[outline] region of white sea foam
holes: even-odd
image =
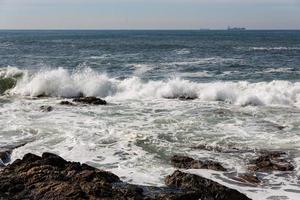
[[[271,105],[278,105],[289,106],[300,105],[300,82],[278,81],[251,83],[246,81],[234,82],[222,82],[200,83],[185,80],[177,77],[166,80],[156,81],[150,81],[146,82],[135,76],[124,80],[119,80],[111,78],[104,74],[100,74],[88,68],[81,69],[71,73],[62,68],[50,70],[44,70],[31,75],[26,74],[9,93],[16,94],[35,97],[35,96],[44,95],[56,97],[73,97],[82,94],[85,96],[96,96],[104,98],[106,97],[122,99],[159,98],[175,98],[184,97],[197,98],[203,101],[223,101],[234,104],[244,106],[250,105],[254,106]]]
[[[9,78],[19,76],[23,74],[24,72],[24,71],[17,68],[16,67],[8,66],[9,67],[1,68],[0,69],[0,78]]]
[[[190,50],[186,49],[182,49],[178,50],[175,50],[175,53],[179,55],[183,55],[190,54]]]
[[[126,66],[131,67],[135,68],[134,69],[134,75],[138,75],[136,76],[142,75],[148,71],[150,71],[152,69],[152,65],[148,64],[130,64]]]
[[[264,51],[275,51],[273,50],[282,51],[296,50],[300,50],[300,47],[250,47],[249,50]]]
[[[207,57],[209,58],[204,58],[192,59],[184,61],[178,61],[166,63],[162,63],[162,65],[167,65],[171,66],[176,65],[195,65],[200,64],[198,65],[205,64],[217,64],[228,63],[239,62],[242,60],[231,58],[213,57]]]

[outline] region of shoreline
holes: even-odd
[[[172,174],[164,178],[166,187],[156,187],[131,184],[121,181],[119,177],[112,173],[106,171],[100,170],[85,164],[81,164],[77,162],[69,162],[54,154],[50,153],[45,153],[40,157],[29,153],[24,156],[22,160],[18,159],[3,168],[0,172],[1,179],[0,182],[0,198],[17,199],[102,199],[163,199],[167,200],[184,199],[194,200],[199,199],[208,200],[212,199],[221,200],[249,200],[247,196],[233,189],[228,188],[220,184],[213,181],[194,174],[190,174],[177,170]]]

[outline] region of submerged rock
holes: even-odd
[[[0,197],[7,196],[11,199],[30,199],[34,200],[43,199],[54,199],[58,200],[69,199],[92,199],[121,200],[125,199],[170,200],[197,200],[200,198],[203,200],[233,200],[237,199],[241,200],[248,199],[245,195],[214,182],[196,175],[188,174],[178,171],[166,178],[166,184],[172,187],[157,187],[134,185],[122,182],[119,177],[109,172],[97,169],[87,165],[74,162],[69,162],[54,154],[50,153],[43,153],[42,157],[31,154],[26,154],[22,160],[18,159],[10,165],[6,166],[0,173]]]
[[[228,188],[218,183],[208,179],[202,177],[197,175],[185,173],[178,170],[171,175],[166,177],[165,180],[167,186],[180,188],[186,190],[191,190],[196,192],[195,197],[196,195],[198,199],[205,200],[240,200],[249,200],[249,198],[245,195],[241,193],[236,190]]]
[[[163,98],[170,99],[177,99],[183,101],[185,101],[194,100],[198,98],[197,96],[191,96],[185,95],[187,96],[181,95],[183,96],[173,96],[175,97],[171,96],[173,97],[166,96]]]
[[[255,159],[250,161],[250,165],[248,167],[249,170],[252,171],[259,171],[263,172],[272,171],[293,171],[295,168],[293,164],[287,159],[287,155],[285,152],[277,151],[262,151],[258,157],[258,158]]]
[[[249,185],[255,186],[260,185],[262,182],[263,181],[259,179],[255,174],[251,173],[240,173],[242,174],[237,174],[237,176],[231,177],[230,178],[234,180],[238,181],[242,183],[251,184]]]
[[[193,100],[197,98],[196,96],[179,96],[178,99],[184,101]]]
[[[171,159],[171,161],[174,167],[188,169],[209,169],[219,171],[226,171],[226,169],[219,163],[215,161],[207,160],[203,161],[199,160],[196,160],[192,158],[184,156],[174,155]]]
[[[49,112],[53,111],[53,107],[51,106],[41,106],[40,108],[42,112]]]
[[[9,163],[11,159],[10,157],[13,150],[20,147],[25,145],[27,143],[17,143],[19,144],[12,145],[0,146],[0,167],[4,167],[5,165],[5,164]]]
[[[96,97],[81,97],[73,99],[74,102],[82,103],[86,104],[99,105],[106,105],[107,103],[106,101]]]
[[[72,106],[76,105],[75,104],[69,101],[62,101],[58,104],[63,105]]]

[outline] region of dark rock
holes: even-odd
[[[41,112],[50,112],[54,109],[53,108],[52,106],[42,106],[39,108],[43,111]]]
[[[198,98],[197,96],[191,96],[185,95],[187,96],[181,95],[183,96],[176,96],[172,97],[166,96],[163,98],[170,99],[177,99],[183,101],[185,101],[194,100]]]
[[[71,103],[73,102],[65,101],[61,101],[60,104],[61,105],[74,106],[76,104]]]
[[[93,97],[81,97],[73,99],[74,103],[75,102],[86,104],[99,105],[106,105],[107,103],[106,101],[99,98]]]
[[[130,197],[133,192],[132,190],[124,191],[112,190],[112,183],[120,182],[120,179],[114,174],[91,167],[83,164],[68,162],[55,154],[45,153],[41,157],[31,154],[26,154],[22,160],[18,160],[12,164],[7,166],[3,171],[0,171],[0,193],[8,194],[13,199],[92,199],[102,198],[111,199],[125,199]]]
[[[3,164],[9,163],[11,159],[10,158],[12,151],[15,149],[25,145],[27,143],[18,143],[18,144],[2,146],[0,146],[0,167],[4,167],[5,165]]]
[[[44,93],[40,94],[35,97],[40,98],[50,97]]]
[[[219,163],[215,161],[207,160],[203,161],[194,159],[189,157],[183,156],[174,155],[171,159],[171,161],[174,167],[188,169],[209,169],[219,171],[226,171],[226,169]]]
[[[293,164],[288,160],[287,155],[285,152],[277,151],[262,151],[258,157],[258,158],[255,159],[250,161],[250,165],[248,167],[249,170],[252,171],[259,171],[263,172],[274,171],[293,171],[295,168]]]
[[[22,160],[18,159],[11,164],[5,167],[0,173],[0,198],[9,196],[10,199],[30,199],[34,200],[43,199],[59,199],[84,199],[127,200],[144,200],[197,200],[200,198],[204,200],[218,199],[223,200],[223,199],[234,200],[238,197],[241,200],[248,198],[234,190],[232,190],[214,182],[194,175],[187,174],[183,175],[177,173],[183,173],[178,171],[166,178],[166,184],[173,187],[157,187],[133,185],[120,181],[119,177],[111,173],[94,168],[85,164],[81,164],[76,162],[69,162],[54,154],[50,153],[43,153],[42,157],[31,154],[26,154]],[[175,186],[180,188],[174,188]]]
[[[253,149],[241,148],[236,147],[229,145],[231,146],[220,146],[212,145],[214,146],[207,144],[201,144],[191,148],[196,149],[208,151],[211,151],[221,153],[253,153],[257,150]]]
[[[2,150],[4,151],[0,151],[0,167],[3,167],[6,162],[7,164],[10,160],[10,157],[11,151],[7,150]]]
[[[202,177],[197,175],[185,173],[178,170],[171,175],[166,177],[165,182],[167,186],[180,188],[186,190],[190,190],[195,191],[198,196],[197,197],[198,199],[205,200],[215,199],[218,200],[249,200],[249,198],[236,190],[231,189],[224,186],[211,180]]]
[[[193,100],[197,98],[196,96],[179,96],[178,99],[184,101]]]
[[[233,179],[240,182],[253,185],[257,186],[258,185],[262,183],[262,182],[255,174],[251,173],[241,173],[243,174],[238,174],[238,175],[234,177],[230,177]]]

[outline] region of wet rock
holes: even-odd
[[[184,101],[193,100],[197,98],[198,97],[192,96],[179,96],[178,99]]]
[[[27,143],[18,143],[18,144],[2,146],[0,146],[0,167],[4,167],[5,165],[5,164],[9,163],[11,159],[10,157],[13,150],[20,147],[25,145]]]
[[[51,106],[41,106],[40,108],[42,112],[49,112],[53,111],[53,107]]]
[[[61,105],[74,106],[75,104],[69,101],[61,101],[60,104]]]
[[[44,93],[38,95],[35,97],[39,98],[43,98],[50,97]]]
[[[213,199],[220,200],[249,200],[249,198],[245,195],[241,193],[236,190],[231,189],[224,186],[211,180],[207,179],[197,175],[185,173],[178,170],[171,175],[166,177],[165,180],[166,185],[173,187],[180,188],[186,190],[191,190],[196,192],[197,196],[198,199],[205,200],[209,200]]]
[[[258,158],[251,160],[249,165],[248,168],[251,171],[259,171],[263,172],[274,171],[293,171],[295,168],[293,164],[288,160],[287,155],[285,152],[277,151],[262,151],[258,157]]]
[[[174,167],[188,169],[209,169],[219,171],[226,171],[226,169],[219,163],[215,161],[207,160],[203,161],[199,160],[196,160],[192,158],[184,156],[174,155],[171,159],[171,161]]]
[[[253,153],[257,150],[254,149],[240,148],[233,146],[221,146],[205,144],[201,144],[191,148],[196,149],[208,151],[211,151],[221,153]]]
[[[234,200],[239,196],[239,200],[248,199],[246,196],[207,179],[189,174],[181,174],[182,172],[177,171],[172,175],[166,178],[166,183],[172,187],[157,187],[133,185],[120,181],[119,177],[111,173],[94,168],[85,164],[81,164],[76,162],[69,162],[54,154],[50,153],[44,153],[41,157],[33,154],[26,154],[22,160],[18,159],[11,164],[5,167],[0,173],[0,197],[4,195],[8,196],[12,199],[30,199],[34,200],[43,199],[55,199],[59,200],[68,199],[85,199],[128,200],[126,199],[143,200],[197,200],[200,198],[203,200],[222,199]]]
[[[4,167],[6,163],[8,163],[10,161],[10,157],[11,151],[7,150],[3,150],[1,151],[0,149],[0,167]]]
[[[241,173],[243,174],[238,174],[238,175],[234,177],[230,177],[233,179],[240,182],[249,184],[257,186],[258,185],[262,183],[262,182],[255,174],[251,173]]]
[[[73,99],[74,103],[75,102],[86,104],[99,105],[106,105],[107,103],[106,101],[96,97],[81,97]]]
[[[22,160],[17,160],[2,171],[0,171],[0,192],[7,194],[13,199],[89,199],[103,198],[114,199],[125,199],[130,193],[123,192],[116,190],[115,192],[112,188],[112,183],[120,182],[120,179],[115,175],[111,173],[96,169],[87,165],[73,162],[68,162],[55,154],[45,153],[41,157],[31,154],[26,154]]]
[[[175,97],[171,96],[173,97],[166,96],[163,98],[170,99],[177,99],[183,101],[185,101],[194,100],[198,98],[197,96],[187,96],[189,95],[185,96],[181,95],[183,96],[173,96]]]

